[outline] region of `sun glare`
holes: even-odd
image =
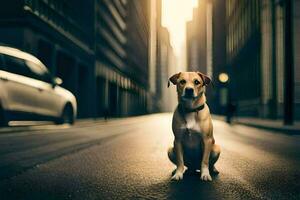
[[[192,19],[193,13],[193,8],[197,6],[198,2],[198,0],[162,0],[162,26],[167,27],[170,33],[171,41],[171,43],[173,47],[176,54],[178,55],[182,53],[182,48],[184,44],[185,40],[186,26],[186,22]]]

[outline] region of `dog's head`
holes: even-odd
[[[205,86],[209,84],[210,84],[211,80],[208,76],[200,72],[180,72],[176,74],[175,74],[169,78],[169,81],[170,82],[177,86],[178,100],[181,101],[193,101],[200,98],[203,94],[205,91]],[[168,82],[168,87],[169,85],[169,83]]]

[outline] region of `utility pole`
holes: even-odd
[[[285,0],[285,67],[284,88],[284,124],[287,125],[292,125],[294,120],[294,115],[293,111],[294,103],[294,56],[293,35],[293,11],[292,0]]]

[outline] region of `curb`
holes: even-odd
[[[242,118],[233,118],[233,123],[231,124],[239,124],[251,127],[263,129],[271,131],[280,132],[281,132],[292,135],[300,135],[300,126],[293,125],[291,126],[284,125],[278,124],[274,124],[273,126],[265,124],[261,124],[264,123],[263,120],[259,123],[245,121],[244,122]],[[217,115],[213,115],[213,119],[221,120],[222,121],[226,121],[225,117],[223,116]]]
[[[281,132],[292,135],[300,135],[300,128],[295,127],[291,126],[284,126],[284,125],[281,127],[273,127],[260,124],[256,124],[244,122],[238,121],[234,121],[234,123],[235,123],[252,127],[268,130],[270,131]]]

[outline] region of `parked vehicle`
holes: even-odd
[[[4,46],[0,46],[0,124],[3,126],[7,126],[9,121],[31,121],[35,120],[44,121],[53,121],[58,124],[68,123],[73,124],[76,117],[77,109],[76,99],[71,92],[59,86],[63,82],[60,78],[52,76],[42,62],[38,59],[30,54],[24,52],[14,48]]]

